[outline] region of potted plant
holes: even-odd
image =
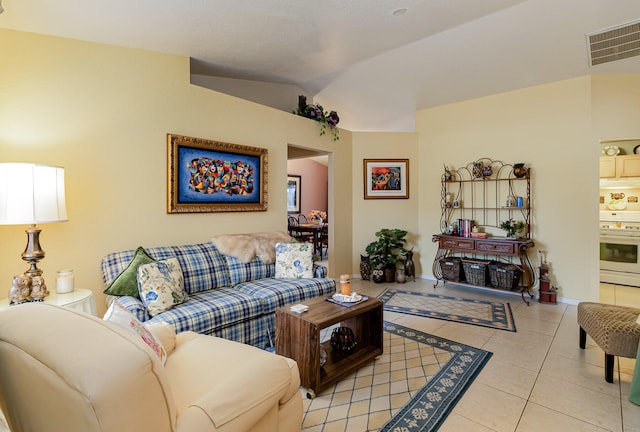
[[[508,238],[514,238],[512,239],[518,238],[518,233],[525,228],[525,224],[521,221],[516,222],[512,219],[511,219],[501,222],[500,227],[505,230]]]
[[[407,231],[398,229],[387,229],[385,228],[375,233],[377,240],[366,246],[366,251],[369,256],[372,267],[378,269],[384,269],[385,273],[385,280],[388,282],[393,282],[395,276],[396,264],[400,261],[406,259],[407,250],[403,247],[407,241],[406,239]]]

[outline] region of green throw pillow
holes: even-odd
[[[137,269],[142,264],[146,264],[156,261],[150,257],[143,247],[138,247],[132,259],[124,270],[107,286],[103,292],[105,294],[120,296],[131,296],[139,298],[139,294],[137,280]]]

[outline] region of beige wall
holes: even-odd
[[[353,193],[353,274],[359,274],[360,254],[365,254],[365,249],[368,244],[376,239],[375,233],[383,228],[396,228],[409,231],[407,248],[413,247],[416,253],[413,259],[417,261],[421,254],[421,250],[418,246],[421,236],[419,232],[419,204],[423,196],[423,186],[420,180],[421,164],[418,147],[418,135],[414,133],[383,133],[364,132],[353,134],[353,164],[351,177]],[[409,199],[364,199],[364,159],[409,159]],[[417,268],[418,274],[421,269]]]
[[[593,135],[595,140],[630,139],[640,139],[640,75],[595,75],[592,79],[592,101]]]
[[[328,135],[321,137],[316,122],[189,84],[189,58],[4,30],[0,30],[0,58],[4,58],[0,72],[0,162],[37,162],[65,167],[69,222],[42,226],[41,243],[47,254],[41,265],[50,289],[55,287],[55,271],[62,268],[75,268],[77,286],[91,289],[97,296],[99,313],[104,311],[100,267],[100,258],[108,252],[139,246],[154,246],[205,241],[215,234],[286,230],[287,144],[333,153],[337,172],[348,172],[351,167],[351,133],[343,130],[337,143]],[[166,133],[173,133],[259,147],[268,149],[268,172],[269,210],[264,212],[189,214],[166,214]],[[0,226],[0,297],[5,297],[12,276],[23,272],[28,267],[19,257],[26,243],[25,226]],[[351,188],[337,188],[330,196],[330,207],[348,208],[344,222],[336,220],[331,235],[335,234],[332,273],[348,272],[351,267]]]

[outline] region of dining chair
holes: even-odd
[[[309,223],[307,218],[304,214],[300,213],[298,216],[298,222],[301,223]]]
[[[320,232],[319,237],[320,256],[321,260],[324,256],[328,257],[328,226],[327,224],[323,224],[323,226]]]
[[[292,216],[288,216],[288,231],[289,235],[293,237],[297,240],[303,242],[309,242],[313,243],[313,232],[304,231],[299,229],[299,223],[298,219]]]

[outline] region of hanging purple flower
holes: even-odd
[[[307,104],[305,95],[299,95],[298,105],[298,109],[292,112],[295,114],[315,120],[321,123],[321,130],[320,135],[324,135],[327,125],[331,128],[333,136],[335,141],[339,139],[338,132],[336,126],[340,120],[336,111],[326,112],[322,106],[318,104]]]

